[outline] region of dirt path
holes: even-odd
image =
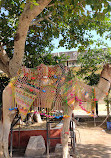
[[[110,131],[102,129],[103,128],[95,127],[84,127],[78,126],[76,129],[77,144],[76,145],[76,153],[77,157],[82,158],[111,158],[111,129]]]

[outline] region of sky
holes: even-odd
[[[67,49],[64,47],[57,48],[58,44],[59,46],[59,41],[61,38],[61,37],[57,39],[54,39],[52,42],[52,44],[55,45],[55,49],[50,53],[62,52],[73,51],[77,51],[78,49],[79,48],[75,48],[68,50],[70,49]],[[94,35],[93,39],[95,40],[102,39],[106,44],[107,42],[108,47],[111,47],[111,40],[109,39],[106,40],[105,37],[107,33],[105,33],[103,37],[101,37],[98,35],[97,35],[96,31],[92,31],[93,36]],[[92,49],[96,46],[97,47],[95,44],[91,46],[91,50]],[[100,47],[105,48],[105,46],[102,46]]]

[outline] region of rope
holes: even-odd
[[[96,126],[97,127],[101,127],[106,121],[110,115],[109,113],[104,120],[100,125]]]

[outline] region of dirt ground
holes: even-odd
[[[76,141],[77,139],[76,148],[76,152],[75,150],[76,156],[78,158],[111,158],[111,130],[108,130],[107,131],[105,123],[102,127],[94,127],[93,123],[91,128],[91,122],[89,127],[86,122],[81,124],[79,125],[81,126],[76,126],[75,133],[76,131]],[[99,122],[98,124],[100,124]]]
[[[111,158],[111,130],[107,130],[106,126],[106,122],[100,127],[98,126],[102,123],[98,122],[101,120],[101,121],[105,119],[100,117],[98,121],[97,119],[96,126],[94,126],[94,123],[92,119],[91,120],[89,119],[85,120],[85,118],[82,118],[79,122],[78,121],[79,125],[76,125],[75,129],[76,137],[76,141],[75,156],[70,157],[73,158]],[[22,157],[19,156],[19,154],[16,154],[16,158],[17,157],[23,158],[23,154],[21,155]],[[55,156],[52,156],[52,158],[55,158]]]

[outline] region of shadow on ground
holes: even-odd
[[[76,151],[76,156],[82,158],[111,158],[111,147],[99,144],[86,144],[88,145],[84,144],[77,144]],[[109,141],[111,141],[110,139]]]

